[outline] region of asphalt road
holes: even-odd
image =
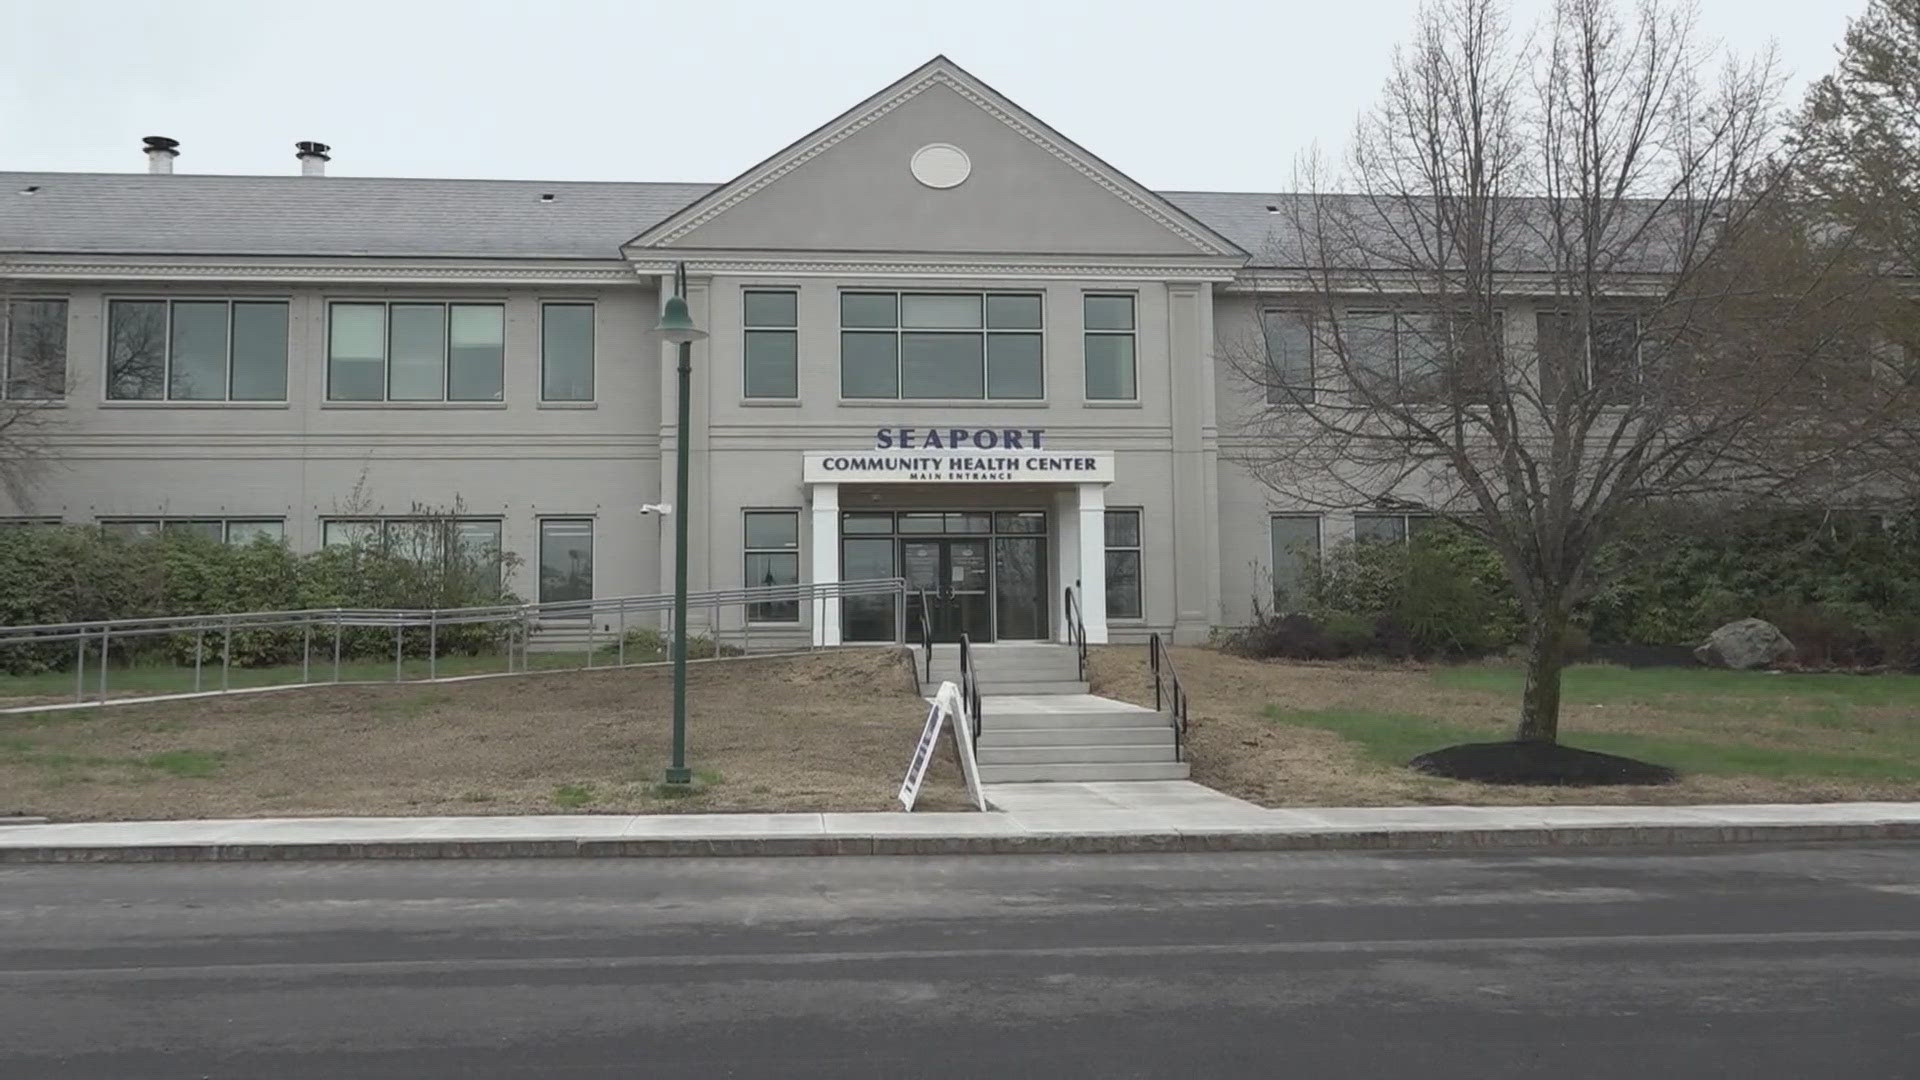
[[[699,1077],[1455,1077],[1920,1078],[1920,845],[1823,846],[1670,853],[773,859],[19,867],[0,869],[0,1078],[48,1078]]]

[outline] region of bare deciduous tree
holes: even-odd
[[[1440,515],[1481,538],[1500,555],[1529,627],[1519,739],[1557,741],[1563,647],[1574,608],[1597,587],[1595,554],[1649,504],[1678,499],[1762,500],[1846,483],[1849,453],[1888,411],[1890,389],[1864,375],[1844,254],[1828,249],[1782,196],[1776,126],[1778,79],[1770,59],[1710,61],[1685,11],[1650,0],[1624,16],[1607,0],[1561,0],[1544,26],[1517,37],[1498,0],[1438,0],[1422,10],[1413,40],[1398,51],[1381,101],[1361,120],[1342,170],[1310,159],[1300,194],[1283,205],[1253,327],[1222,330],[1220,349],[1258,403],[1230,453],[1290,503],[1323,509],[1390,508]]]

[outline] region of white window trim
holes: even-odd
[[[1108,592],[1106,602],[1108,622],[1130,625],[1146,623],[1147,617],[1147,562],[1145,558],[1145,537],[1147,517],[1143,506],[1106,506],[1102,515],[1102,564],[1100,568],[1104,580],[1107,555],[1114,551],[1133,551],[1139,555],[1138,594],[1139,615],[1117,616],[1113,614],[1112,593]],[[1107,544],[1105,534],[1105,514],[1128,513],[1134,515],[1136,527],[1136,543],[1132,546],[1112,546]]]
[[[361,297],[341,296],[322,298],[323,342],[320,360],[322,385],[321,404],[323,408],[419,408],[440,409],[507,408],[507,330],[511,306],[507,298],[385,297]],[[391,308],[395,305],[440,305],[444,307],[447,326],[441,365],[441,397],[437,399],[412,400],[391,398]],[[383,364],[382,399],[341,399],[332,397],[332,313],[335,305],[376,305],[386,309],[382,320]],[[501,396],[497,399],[452,399],[448,397],[451,375],[451,320],[453,306],[488,306],[501,308],[502,321],[502,359]],[[596,325],[596,354],[599,347]]]
[[[740,380],[741,403],[757,407],[798,405],[801,397],[799,344],[800,338],[799,329],[802,291],[797,285],[757,284],[742,285],[739,291],[739,308],[741,315]],[[795,338],[794,378],[795,390],[792,396],[755,395],[751,393],[748,375],[748,343],[754,331],[783,331],[793,333]],[[793,295],[795,316],[792,326],[757,325],[747,321],[748,296],[757,293],[785,293]]]
[[[1048,294],[1044,289],[959,287],[951,288],[895,288],[846,286],[836,292],[836,351],[839,357],[836,386],[839,403],[844,406],[941,407],[1045,407],[1049,404],[1048,323]],[[901,373],[903,336],[908,333],[978,334],[982,342],[982,395],[978,397],[939,398],[905,395]],[[844,363],[844,335],[848,333],[892,333],[895,338],[895,397],[848,397],[845,392]],[[1040,340],[1040,394],[1036,397],[992,397],[988,381],[988,340],[995,334],[1033,335]],[[908,296],[968,296],[980,299],[981,325],[976,328],[905,327],[902,300]],[[892,295],[895,299],[896,323],[891,327],[849,327],[844,324],[843,298],[848,295]],[[1037,328],[988,328],[987,323],[987,298],[994,296],[1015,296],[1034,299],[1039,302],[1040,324]]]
[[[583,522],[587,524],[591,571],[593,579],[590,589],[589,598],[597,597],[599,584],[598,563],[599,545],[598,528],[598,515],[590,513],[544,513],[536,515],[534,526],[534,552],[530,563],[533,572],[534,584],[533,590],[535,603],[549,603],[539,598],[541,564],[544,544],[544,525],[550,522]],[[590,618],[586,613],[565,615],[566,618]],[[555,601],[552,603],[580,603],[583,601]],[[635,629],[634,624],[628,623],[628,630]]]
[[[287,519],[284,515],[239,515],[225,514],[191,515],[170,514],[166,515],[120,515],[96,517],[94,524],[104,530],[105,526],[113,524],[153,524],[158,532],[164,532],[169,524],[201,522],[216,522],[221,525],[221,542],[233,544],[232,532],[234,524],[272,522],[281,526],[281,542],[288,542]]]
[[[1271,408],[1307,406],[1318,404],[1319,392],[1319,350],[1317,319],[1312,309],[1282,304],[1268,304],[1260,307],[1257,312],[1258,326],[1263,348],[1263,362],[1268,366],[1269,378],[1274,378],[1267,320],[1271,315],[1297,318],[1304,323],[1307,342],[1307,389],[1298,403],[1290,400],[1274,400],[1275,386],[1269,385],[1263,388],[1264,405]]]
[[[1086,291],[1081,294],[1082,366],[1081,393],[1083,404],[1094,407],[1123,407],[1140,404],[1140,297],[1137,291],[1099,289]],[[1086,339],[1093,336],[1129,337],[1133,342],[1132,357],[1132,395],[1127,397],[1092,397],[1088,392]],[[1133,328],[1126,330],[1094,329],[1086,326],[1086,301],[1092,298],[1125,298],[1130,302]]]
[[[1269,580],[1277,590],[1278,556],[1274,541],[1274,524],[1280,520],[1311,520],[1314,524],[1314,558],[1316,563],[1324,563],[1326,551],[1326,524],[1325,515],[1308,511],[1268,511],[1269,526],[1267,542]],[[1277,594],[1273,599],[1277,605]]]
[[[592,408],[597,406],[600,384],[598,363],[601,335],[597,300],[560,297],[540,297],[535,301],[537,309],[536,328],[536,344],[538,356],[536,401],[541,408]],[[590,395],[585,398],[547,398],[546,393],[546,368],[545,327],[548,306],[583,306],[589,309],[592,334],[589,362]],[[503,368],[506,364],[505,351],[505,326],[503,317]],[[503,371],[503,402],[505,393],[506,378]]]
[[[30,293],[0,297],[0,398],[15,405],[54,408],[64,407],[71,387],[74,304],[71,296]],[[10,395],[12,355],[12,304],[53,303],[65,304],[66,314],[65,340],[62,350],[62,388],[55,397],[14,397]]]
[[[795,584],[804,584],[806,566],[803,558],[802,509],[797,507],[743,507],[741,511],[743,588],[759,587],[754,583],[745,579],[745,564],[747,557],[756,554],[785,554],[791,552],[795,558]],[[754,514],[786,514],[793,518],[795,525],[795,544],[791,549],[783,548],[753,547],[746,543],[746,525],[748,517]],[[795,618],[771,620],[752,617],[755,604],[746,604],[742,620],[749,625],[787,627],[800,626],[804,621],[804,604],[795,602]],[[773,604],[787,601],[772,601]]]
[[[110,408],[278,408],[287,406],[291,399],[294,373],[295,305],[290,295],[161,295],[133,293],[103,295],[100,320],[101,354],[99,404]],[[227,306],[225,379],[226,397],[215,399],[172,399],[172,328],[175,303],[223,303]],[[287,339],[282,361],[284,373],[282,394],[279,398],[233,399],[233,320],[236,303],[281,304],[287,307]],[[116,398],[109,396],[112,387],[113,307],[117,303],[165,303],[166,316],[162,334],[165,357],[161,374],[161,398]]]

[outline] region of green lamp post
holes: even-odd
[[[662,339],[678,345],[678,418],[676,437],[675,568],[674,640],[673,651],[674,675],[672,757],[664,781],[670,785],[689,785],[693,778],[685,757],[686,700],[687,609],[690,425],[691,343],[707,338],[707,333],[694,325],[685,299],[687,270],[682,262],[675,270],[675,295],[667,300],[656,329]]]

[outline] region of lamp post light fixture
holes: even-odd
[[[686,301],[686,266],[679,262],[675,272],[675,294],[666,301],[656,330],[664,340],[678,345],[678,418],[676,432],[676,501],[671,505],[681,512],[673,513],[675,532],[675,601],[674,606],[672,758],[664,779],[668,785],[689,785],[693,778],[685,758],[687,621],[688,531],[689,456],[691,347],[693,342],[707,338],[707,333],[694,325]]]

